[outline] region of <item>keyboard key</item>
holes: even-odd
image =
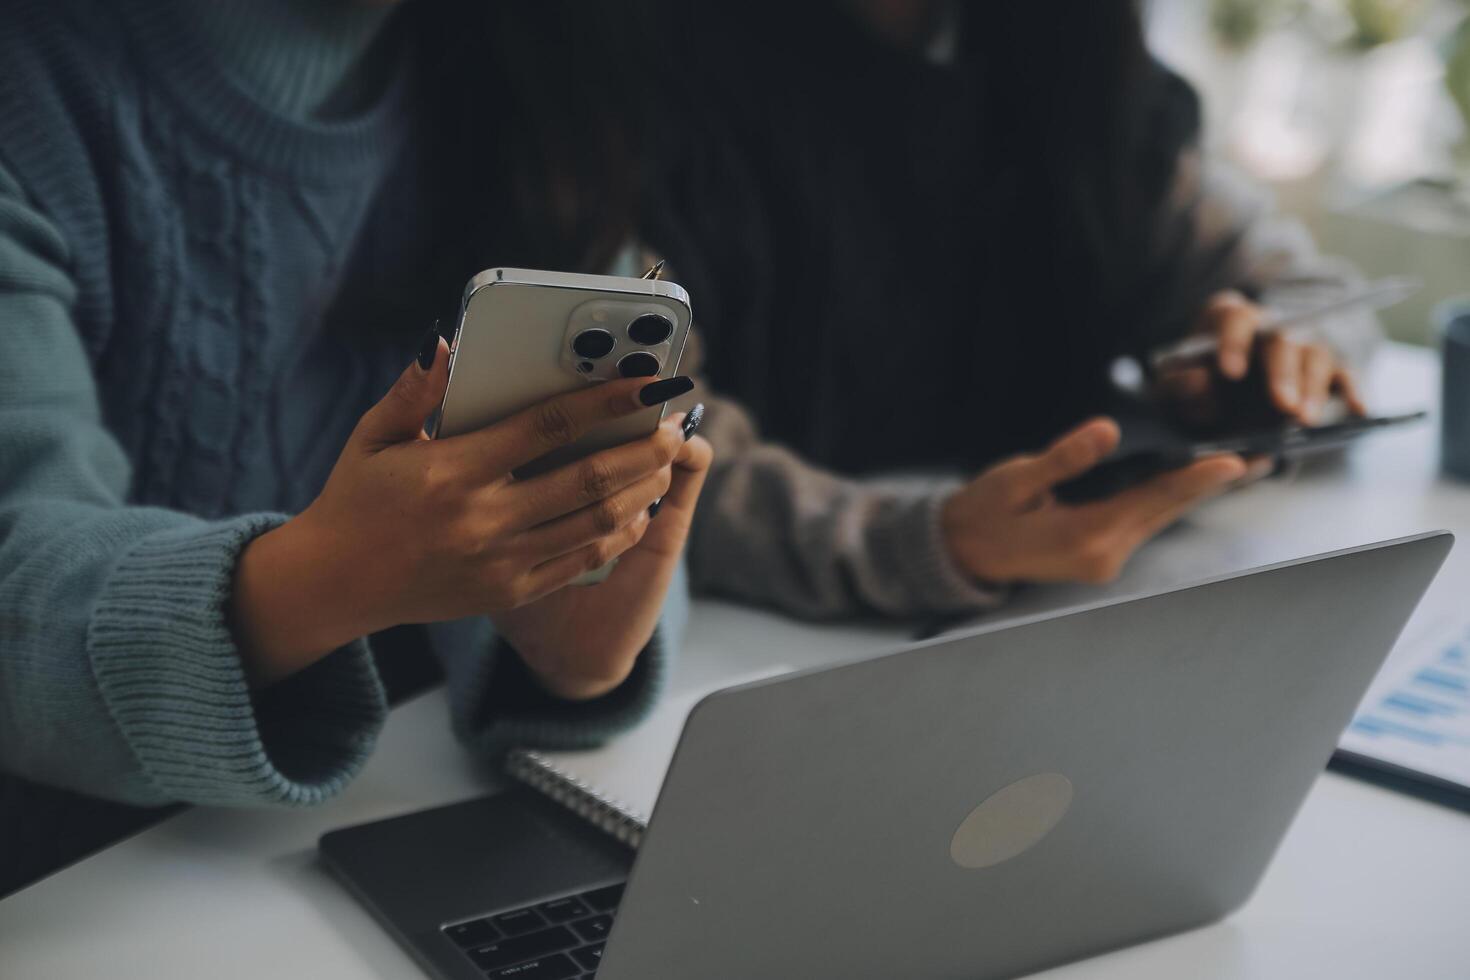
[[[488,976],[490,980],[512,980],[567,980],[580,975],[580,970],[564,953],[551,956],[490,972]]]
[[[463,948],[487,944],[500,938],[501,932],[491,922],[489,918],[480,919],[445,927],[443,931],[446,936]]]
[[[608,915],[602,915],[572,923],[572,928],[585,940],[589,942],[601,941],[606,939],[612,927],[612,917]]]
[[[584,893],[581,897],[583,901],[595,910],[604,912],[614,910],[621,900],[625,886],[620,883]]]
[[[548,924],[535,909],[527,908],[495,916],[493,921],[506,935],[516,935],[531,932],[543,927]]]
[[[572,956],[586,970],[595,971],[600,964],[604,947],[602,943],[574,950]]]
[[[591,910],[576,897],[567,897],[542,904],[538,907],[540,912],[549,921],[553,923],[563,922],[591,914]]]
[[[509,937],[488,945],[467,951],[470,958],[483,970],[497,969],[525,962],[550,953],[564,950],[580,944],[574,935],[564,926],[555,926],[538,932]]]

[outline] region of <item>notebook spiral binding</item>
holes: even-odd
[[[647,824],[647,818],[636,813],[629,805],[607,795],[601,790],[560,767],[535,751],[515,748],[506,758],[507,774],[565,807],[594,826],[634,849],[640,845]]]

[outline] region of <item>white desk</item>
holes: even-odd
[[[446,729],[443,695],[435,691],[395,710],[367,771],[340,798],[315,810],[236,812],[195,808],[0,902],[0,978],[311,977],[315,979],[419,976],[413,964],[315,862],[315,840],[324,830],[467,798],[493,784],[454,744]],[[1470,978],[1470,817],[1328,774],[1321,777],[1256,896],[1241,912],[1222,924],[1048,972],[1047,978]],[[1305,553],[1444,525],[1470,533],[1470,490],[1439,483],[1434,476],[1433,429],[1428,426],[1376,440],[1338,470],[1252,488],[1221,501],[1150,549],[1109,593],[1125,592]],[[722,604],[700,602],[674,683],[676,690],[767,663],[800,667],[894,646],[905,637],[901,629],[817,628]],[[1375,368],[1372,389],[1384,409],[1434,400],[1434,361],[1422,353],[1392,347]],[[1452,611],[1470,612],[1470,545],[1461,544],[1407,634]],[[1052,590],[1019,598],[1017,612],[1097,598],[1098,590]]]

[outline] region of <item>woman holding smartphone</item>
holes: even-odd
[[[1051,489],[1093,467],[1118,444],[1109,368],[1118,355],[1140,357],[1193,331],[1219,339],[1216,359],[1151,378],[1150,401],[1197,429],[1321,418],[1332,396],[1361,412],[1352,377],[1377,336],[1371,315],[1337,316],[1310,342],[1257,332],[1263,303],[1305,308],[1352,285],[1351,273],[1318,255],[1301,229],[1275,218],[1259,193],[1200,157],[1198,104],[1187,85],[1148,56],[1135,0],[986,4],[925,0],[830,0],[811,4],[662,4],[660,51],[674,52],[666,111],[689,124],[670,139],[645,237],[700,299],[700,328],[714,399],[707,428],[718,457],[689,551],[693,586],[817,617],[973,611],[1002,602],[1012,583],[1110,580],[1139,545],[1200,503],[1248,475],[1248,463],[1233,457],[1209,458],[1085,507],[1058,503]],[[899,485],[878,476],[917,474]]]
[[[680,626],[680,597],[662,614],[711,453],[670,418],[651,436],[522,482],[510,471],[593,428],[689,390],[688,379],[615,381],[559,398],[482,430],[431,442],[422,427],[446,390],[448,349],[430,324],[475,272],[493,263],[601,270],[629,231],[620,190],[632,181],[612,139],[591,168],[578,141],[601,134],[599,93],[627,95],[597,78],[610,26],[564,5],[395,4],[66,0],[9,4],[0,49],[0,808],[8,867],[0,868],[0,892],[103,839],[128,817],[92,798],[135,804],[301,805],[331,797],[361,768],[386,714],[385,691],[369,637],[397,624],[429,624],[414,652],[443,664],[458,734],[489,755],[511,743],[589,744],[635,721],[655,697]],[[591,589],[564,586],[616,557],[613,576]],[[582,50],[569,68],[537,46]]]

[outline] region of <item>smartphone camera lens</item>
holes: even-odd
[[[629,338],[639,345],[652,346],[663,343],[672,335],[674,325],[668,318],[660,314],[650,313],[635,318],[627,328]]]
[[[578,357],[590,360],[595,360],[603,357],[612,351],[615,345],[615,340],[611,332],[598,328],[591,328],[578,333],[572,341],[572,349]]]
[[[643,351],[635,351],[624,356],[617,364],[619,373],[622,377],[650,377],[656,375],[660,369],[660,363],[656,355]]]

